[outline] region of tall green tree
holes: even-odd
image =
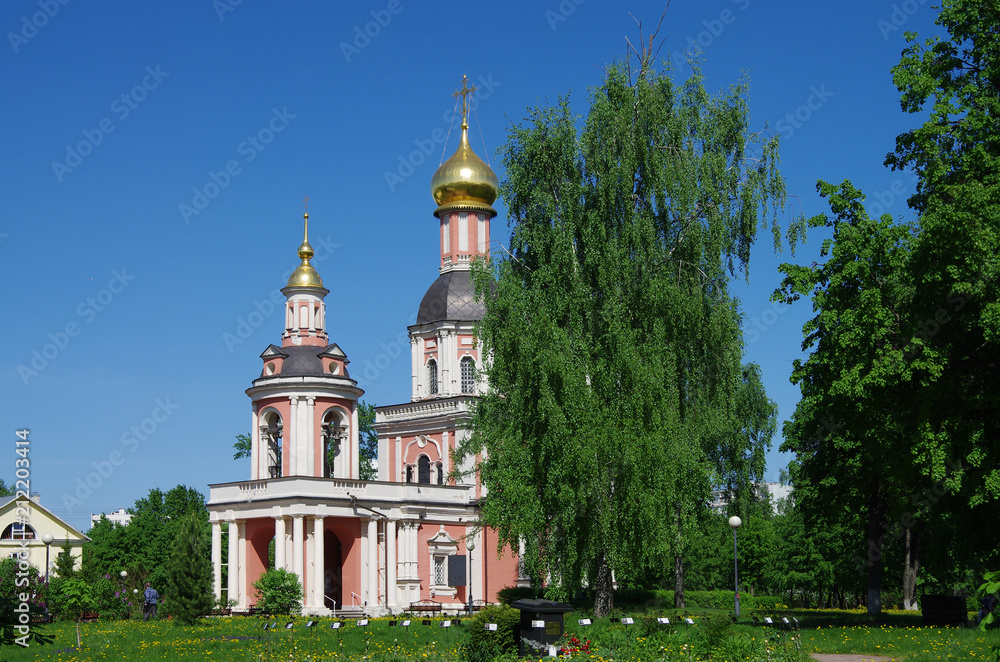
[[[157,588],[166,584],[166,569],[176,535],[186,516],[196,515],[207,536],[210,528],[204,496],[196,489],[182,485],[178,485],[166,492],[153,487],[146,497],[138,499],[129,511],[133,517],[127,526],[117,525],[103,518],[88,532],[91,542],[84,547],[84,560],[82,572],[85,579],[95,580],[105,574],[117,576],[123,568],[128,570],[130,577],[144,576]]]
[[[796,453],[800,466],[796,484],[796,499],[805,512],[807,524],[828,518],[825,511],[834,506],[847,517],[857,511],[867,512],[867,531],[864,547],[857,551],[866,557],[869,581],[868,608],[873,615],[880,612],[882,539],[895,502],[907,492],[911,471],[901,443],[910,428],[909,399],[913,374],[920,366],[907,361],[905,354],[908,339],[905,311],[912,294],[907,275],[912,228],[894,222],[889,215],[870,220],[864,208],[862,193],[846,181],[838,187],[821,181],[817,189],[830,201],[831,215],[819,215],[809,220],[811,227],[825,226],[833,233],[820,250],[825,262],[807,267],[785,264],[780,267],[786,276],[775,298],[790,303],[805,295],[811,296],[816,314],[804,327],[803,349],[812,351],[806,361],[795,360],[791,380],[801,387],[802,397],[791,420],[785,424],[782,450]]]
[[[470,441],[461,452],[467,457],[484,452],[481,475],[488,492],[483,500],[483,520],[499,532],[500,544],[516,550],[523,541],[525,567],[535,578],[551,577],[555,592],[566,597],[585,582],[596,589],[595,613],[606,614],[612,606],[611,572],[626,585],[653,568],[673,567],[683,601],[683,560],[717,473],[709,452],[721,444],[746,443],[736,412],[743,372],[741,314],[726,288],[731,276],[745,274],[758,226],[770,224],[776,234],[785,192],[777,167],[777,143],[747,129],[747,81],[710,96],[698,70],[682,85],[675,84],[645,49],[638,59],[609,66],[604,83],[592,92],[590,109],[580,128],[568,101],[534,110],[525,124],[514,126],[502,156],[507,175],[500,188],[513,226],[509,255],[474,270],[478,294],[490,300],[478,333],[490,362],[486,367],[490,390],[477,404]]]
[[[909,203],[920,215],[911,273],[916,291],[912,307],[914,359],[925,362],[934,382],[917,393],[913,409],[917,431],[912,440],[913,459],[927,484],[942,485],[946,493],[935,506],[943,517],[936,523],[953,529],[967,544],[955,552],[959,561],[980,571],[985,558],[996,563],[997,537],[962,534],[976,530],[978,522],[996,520],[1000,515],[1000,385],[997,375],[1000,367],[1000,127],[1000,7],[990,0],[944,0],[936,22],[946,35],[919,42],[916,34],[906,34],[910,44],[892,73],[904,111],[928,117],[921,125],[897,137],[895,151],[887,156],[886,163],[895,169],[911,169],[917,177],[917,191]]]
[[[166,586],[170,612],[179,623],[187,625],[195,623],[201,615],[208,612],[215,602],[212,587],[212,569],[209,558],[210,551],[203,525],[196,512],[185,516],[175,537],[172,552],[168,562]]]

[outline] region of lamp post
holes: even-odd
[[[45,583],[48,584],[49,582],[49,559],[50,547],[55,538],[51,533],[47,533],[42,536],[42,540],[46,547],[46,560],[45,567],[46,565]]]
[[[473,613],[472,582],[472,553],[475,548],[475,544],[470,540],[467,544],[467,548],[469,559],[469,571],[467,580],[468,594],[468,607],[470,618]]]
[[[122,581],[122,587],[121,592],[124,596],[125,586],[125,581],[128,574],[127,572],[128,571],[123,569],[120,573],[120,574]]]
[[[734,537],[734,567],[735,589],[734,597],[735,611],[735,616],[738,620],[740,616],[740,605],[738,575],[738,558],[737,535],[737,529],[742,525],[742,520],[737,516],[731,516],[728,521],[729,526],[733,529]]]

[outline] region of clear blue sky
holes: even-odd
[[[406,402],[410,389],[408,347],[400,338],[437,271],[437,232],[428,182],[437,164],[457,147],[454,129],[446,149],[442,142],[463,72],[479,86],[481,97],[471,130],[474,149],[494,162],[510,123],[522,120],[527,108],[568,94],[581,115],[586,112],[589,87],[600,84],[603,66],[626,54],[626,38],[639,39],[635,16],[648,34],[662,14],[662,2],[436,2],[292,3],[191,0],[170,3],[9,0],[0,6],[0,45],[3,213],[0,219],[0,283],[3,299],[0,436],[11,450],[0,454],[0,476],[13,480],[15,429],[30,428],[31,485],[45,505],[77,527],[89,528],[89,514],[130,506],[151,488],[186,484],[207,493],[207,484],[247,478],[249,461],[232,461],[233,435],[250,430],[250,403],[244,391],[260,371],[259,352],[280,338],[281,316],[270,311],[268,300],[294,266],[301,233],[302,198],[308,194],[316,266],[331,292],[327,299],[330,333],[352,360],[351,371],[376,405]],[[925,0],[818,3],[752,0],[674,0],[661,27],[662,56],[678,55],[700,40],[709,89],[728,87],[746,70],[751,80],[751,126],[782,135],[782,163],[794,210],[810,215],[826,210],[815,192],[815,179],[851,180],[891,213],[904,216],[912,177],[882,167],[896,135],[920,120],[901,113],[890,72],[904,46],[903,30],[932,34],[936,10]],[[766,234],[753,253],[749,287],[736,284],[747,318],[748,359],[761,363],[769,395],[780,405],[780,421],[790,417],[799,395],[788,379],[810,303],[777,312],[767,299],[779,281],[776,257]],[[789,459],[777,453],[780,434],[769,457],[768,478],[774,481]],[[821,236],[815,234],[794,259],[805,264],[816,258]],[[506,243],[505,208],[500,200],[492,235]]]

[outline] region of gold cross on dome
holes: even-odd
[[[306,195],[303,200],[305,206],[305,210],[307,213],[308,209],[308,203],[309,199],[307,195]]]
[[[456,99],[460,96],[462,96],[462,103],[463,123],[467,123],[468,107],[468,96],[475,92],[477,88],[475,86],[469,87],[467,85],[467,75],[463,75],[463,87],[461,91],[456,90],[453,95]]]

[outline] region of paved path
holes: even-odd
[[[826,654],[814,653],[810,656],[818,662],[891,662],[894,658],[884,656],[874,655],[840,654]]]

